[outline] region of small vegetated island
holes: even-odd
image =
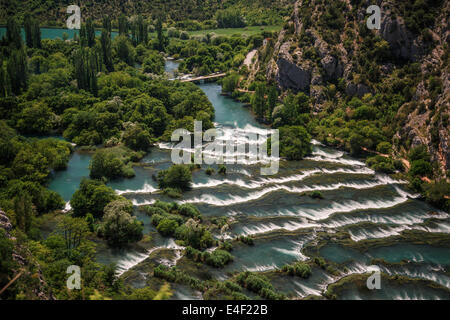
[[[353,263],[371,254],[389,288],[404,290],[419,285],[425,297],[450,298],[449,288],[429,279],[445,277],[449,266],[442,252],[449,249],[448,224],[450,205],[449,162],[449,102],[448,73],[449,51],[444,22],[450,12],[448,0],[414,0],[410,5],[383,0],[381,30],[369,30],[366,26],[366,9],[364,1],[289,0],[210,1],[200,6],[195,0],[129,2],[126,7],[94,1],[89,8],[81,4],[83,19],[80,30],[71,33],[61,30],[67,17],[56,18],[63,9],[57,1],[46,1],[39,10],[30,2],[9,1],[0,5],[1,40],[0,45],[0,281],[1,299],[170,299],[175,293],[172,286],[180,286],[205,299],[320,299],[373,298],[364,291],[368,270],[358,271]],[[262,128],[279,129],[279,142],[266,141],[268,151],[277,142],[282,160],[279,178],[256,179],[243,167],[183,165],[154,166],[141,160],[159,151],[158,145],[170,142],[173,130],[181,128],[194,132],[194,120],[202,121],[202,130],[214,128],[216,119],[210,93],[189,80],[193,77],[220,74],[221,94],[242,104]],[[57,173],[66,170],[74,153],[90,155],[89,176],[84,177],[68,203],[48,186]],[[156,200],[139,205],[124,192],[116,192],[112,184],[137,178],[137,166],[153,172]],[[378,187],[389,185],[399,194],[394,200],[357,202],[342,188],[364,189],[372,185],[357,184],[368,171]],[[410,276],[432,262],[417,262],[408,253],[411,247],[435,253],[440,268],[430,277]],[[144,259],[123,271],[117,265],[101,263],[102,253],[115,252],[138,252]],[[427,216],[418,218],[410,207],[387,222],[375,212],[370,216],[360,211],[384,208],[388,217],[393,207],[421,195],[422,200],[412,200]],[[67,269],[74,265],[81,267],[83,290],[67,290]],[[306,209],[293,205],[286,209],[277,204],[272,192],[293,193]],[[307,286],[307,278],[315,274],[319,280],[336,279],[323,290]],[[355,175],[351,183],[319,179],[329,173]],[[284,222],[279,217],[305,212],[309,219]],[[171,75],[164,71],[169,58],[179,66]],[[402,258],[398,262],[382,249],[396,248]],[[61,32],[61,37],[47,37],[45,26]],[[208,183],[193,184],[199,170]],[[234,179],[236,172],[246,174],[246,181]],[[264,205],[239,205],[261,199]],[[222,209],[230,203],[238,205],[227,212]],[[255,265],[251,268],[244,267],[249,258]],[[293,184],[306,179],[302,189]],[[203,185],[214,185],[210,195]],[[414,223],[397,227],[405,219]],[[350,264],[339,257],[352,256]],[[304,169],[316,161],[315,170]],[[264,210],[271,210],[267,224]],[[148,275],[143,283],[138,274]],[[336,201],[336,189],[343,194]],[[350,217],[338,218],[342,211]],[[336,163],[347,167],[334,169]]]

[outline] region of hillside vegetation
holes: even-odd
[[[177,0],[147,0],[143,1],[133,0],[128,1],[118,0],[99,0],[95,1],[35,0],[31,1],[15,0],[0,3],[0,22],[5,23],[8,16],[15,15],[19,18],[23,17],[26,12],[40,19],[41,25],[56,26],[64,27],[68,15],[65,11],[69,5],[76,4],[81,8],[82,19],[92,18],[100,27],[102,16],[117,17],[122,13],[129,17],[136,15],[142,15],[146,18],[155,19],[163,15],[171,23],[180,22],[185,25],[199,26],[201,22],[206,22],[206,28],[217,28],[216,16],[224,17],[230,11],[239,12],[243,17],[246,25],[268,25],[281,24],[284,16],[289,16],[290,6],[293,2],[292,0],[249,0],[244,2],[233,0]],[[117,22],[113,22],[113,26],[117,28]],[[243,25],[235,25],[239,28]]]
[[[382,16],[380,30],[369,30],[366,26],[366,2],[356,0],[346,1],[300,0],[295,3],[291,17],[277,37],[269,37],[259,48],[250,66],[244,66],[240,71],[242,77],[231,75],[223,81],[228,91],[234,91],[233,96],[252,104],[253,110],[260,120],[275,127],[298,125],[306,127],[311,135],[327,145],[343,149],[358,157],[366,157],[368,165],[377,171],[386,173],[407,172],[414,188],[431,198],[440,193],[441,205],[448,208],[448,201],[442,197],[450,192],[448,182],[450,163],[448,120],[450,113],[448,17],[450,12],[449,1],[433,0],[418,0],[409,5],[395,1],[380,1]]]

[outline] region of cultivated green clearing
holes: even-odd
[[[204,35],[213,33],[220,36],[230,36],[235,35],[251,36],[260,33],[264,31],[275,32],[281,31],[282,27],[281,25],[275,25],[271,26],[251,26],[240,28],[231,28],[213,29],[193,31],[187,31],[189,36]],[[156,38],[156,32],[152,33],[148,33],[151,38]]]
[[[190,36],[197,35],[205,35],[209,33],[214,33],[218,35],[229,36],[236,34],[249,36],[260,33],[264,31],[277,32],[283,28],[280,24],[276,26],[250,26],[242,28],[234,28],[214,29],[206,30],[192,31],[188,31]]]

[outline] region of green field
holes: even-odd
[[[282,29],[282,25],[277,25],[273,26],[250,26],[242,28],[235,28],[213,29],[208,30],[190,31],[188,32],[190,36],[201,35],[205,35],[209,33],[214,33],[218,35],[229,36],[236,34],[249,36],[260,33],[264,31],[277,32]]]
[[[213,29],[193,31],[187,31],[189,36],[204,35],[213,33],[220,36],[230,36],[235,35],[251,36],[260,33],[264,31],[275,32],[281,31],[282,27],[281,25],[275,25],[271,26],[251,26],[240,28],[231,28]],[[156,33],[149,33],[150,38],[156,38]]]

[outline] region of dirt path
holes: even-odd
[[[388,158],[389,156],[390,155],[379,153],[381,152],[373,151],[375,150],[370,150],[364,147],[361,147],[361,149],[367,152],[376,154],[381,156],[384,157]]]
[[[246,89],[242,89],[238,88],[237,91],[245,93],[253,93],[256,91],[251,91]]]

